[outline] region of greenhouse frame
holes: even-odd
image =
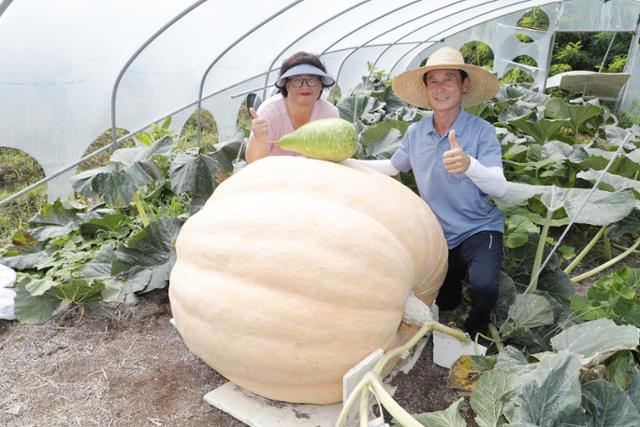
[[[108,129],[128,129],[119,142],[172,115],[174,128],[180,129],[199,105],[212,113],[222,142],[235,136],[237,115],[248,93],[255,93],[264,99],[270,92],[281,61],[295,51],[304,50],[319,53],[343,94],[351,91],[369,71],[368,63],[393,75],[419,65],[433,50],[445,45],[458,47],[471,40],[483,41],[492,48],[495,58],[493,71],[500,76],[517,67],[531,74],[539,91],[545,88],[556,31],[605,31],[634,33],[625,70],[631,77],[619,95],[618,107],[627,110],[640,91],[639,31],[640,2],[633,0],[574,0],[556,1],[494,0],[432,1],[416,0],[358,0],[325,1],[309,0],[245,1],[237,2],[200,0],[193,3],[143,0],[134,2],[114,1],[61,0],[57,2],[4,0],[0,2],[0,55],[4,65],[0,70],[0,125],[4,131],[2,146],[25,151],[41,165],[47,178],[0,203],[6,204],[47,180],[49,200],[71,193],[69,180],[90,144]],[[517,27],[518,20],[533,7],[541,7],[551,19],[548,32]],[[537,68],[513,61],[518,55],[528,55],[537,62]],[[534,42],[525,44],[516,38],[517,33],[528,35]]]

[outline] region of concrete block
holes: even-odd
[[[342,408],[342,404],[328,405],[324,406],[295,404],[273,401],[247,391],[232,383],[228,382],[205,395],[204,400],[208,403],[224,411],[251,427],[334,427]]]

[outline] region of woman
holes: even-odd
[[[246,159],[248,163],[270,155],[299,155],[294,152],[280,148],[275,142],[279,141],[281,137],[293,131],[303,125],[314,120],[327,117],[339,117],[339,112],[332,104],[320,99],[323,89],[335,85],[335,80],[327,73],[325,68],[318,56],[305,52],[297,52],[283,62],[280,68],[280,75],[275,85],[278,90],[277,94],[264,101],[256,111],[251,109],[252,120],[251,133],[246,153]]]

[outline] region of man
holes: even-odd
[[[393,80],[392,87],[397,96],[415,106],[433,110],[433,116],[409,126],[400,146],[390,160],[357,162],[389,175],[412,170],[421,196],[429,205],[439,220],[449,247],[448,271],[436,301],[441,311],[453,310],[462,301],[462,280],[467,278],[472,294],[472,308],[465,323],[465,329],[473,338],[477,332],[486,332],[490,313],[497,300],[499,275],[502,258],[502,238],[504,230],[504,215],[488,201],[489,196],[501,197],[508,186],[503,174],[501,148],[492,124],[465,112],[462,108],[490,100],[499,91],[499,81],[493,74],[482,68],[464,63],[462,55],[455,49],[444,47],[433,53],[423,67],[400,74]]]

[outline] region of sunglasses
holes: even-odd
[[[322,83],[319,79],[311,77],[301,78],[303,77],[296,77],[298,78],[293,78],[288,80],[287,82],[291,84],[294,88],[302,88],[304,81],[308,87],[316,87],[318,86]]]

